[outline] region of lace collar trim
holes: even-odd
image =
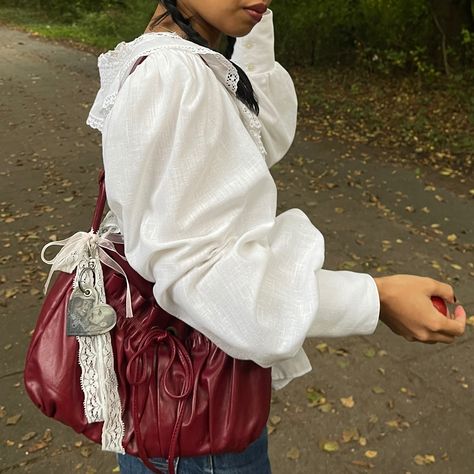
[[[259,119],[236,97],[237,85],[240,78],[235,67],[221,53],[191,42],[172,32],[150,32],[142,35],[130,42],[121,42],[114,49],[100,55],[98,59],[98,63],[100,78],[100,88],[87,120],[88,125],[102,132],[105,121],[115,102],[120,89],[128,76],[134,64],[141,56],[148,55],[161,49],[172,49],[188,51],[192,54],[198,54],[204,58],[206,63],[235,98],[240,110],[241,116],[259,150],[263,156],[267,154],[261,139],[261,125]]]

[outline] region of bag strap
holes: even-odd
[[[99,174],[99,180],[98,178],[99,186],[99,192],[94,213],[92,218],[91,229],[93,233],[97,233],[99,229],[102,217],[104,212],[106,200],[105,179],[105,171],[101,170]]]

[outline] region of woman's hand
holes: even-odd
[[[381,307],[380,318],[392,331],[410,341],[418,341],[426,343],[433,343],[437,342],[450,343],[456,338],[464,334],[466,321],[466,314],[462,306],[457,306],[452,317],[444,317],[433,305],[431,301],[431,296],[438,296],[450,303],[455,303],[455,296],[451,286],[429,278],[410,275],[396,275],[384,277],[375,278],[380,297]]]

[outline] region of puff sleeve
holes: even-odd
[[[341,279],[320,281],[324,259],[324,238],[301,210],[295,208],[276,216],[276,187],[266,163],[241,120],[238,107],[233,98],[199,56],[182,51],[161,50],[150,55],[125,82],[105,123],[103,134],[103,153],[109,206],[116,216],[124,236],[126,256],[134,269],[154,284],[154,295],[161,307],[203,333],[223,350],[235,358],[253,360],[265,368],[300,355],[303,341],[308,335],[340,335],[368,331],[374,324],[373,288],[364,275],[345,276],[349,294],[366,295],[372,306],[364,300],[354,317],[354,308],[339,305],[319,319],[319,308],[333,308],[333,295],[344,293],[345,287],[332,288],[341,283]]]

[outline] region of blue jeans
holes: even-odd
[[[193,457],[183,457],[175,459],[175,468],[176,474],[271,474],[271,469],[268,454],[268,444],[267,431],[266,427],[261,436],[244,451],[239,453],[234,453]],[[122,455],[118,454],[118,460],[121,474],[148,474],[152,471],[146,468],[139,458],[128,455]],[[162,458],[152,458],[151,460],[154,465],[165,474],[168,474],[167,464],[167,460]]]

